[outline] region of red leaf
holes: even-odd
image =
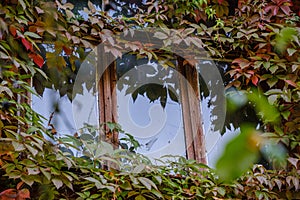
[[[291,11],[292,10],[288,7],[290,6],[282,6],[280,7],[281,9],[285,14],[289,16]]]
[[[242,5],[245,5],[246,4],[245,0],[238,0],[238,8],[241,9]]]
[[[251,62],[246,59],[242,58],[238,58],[234,60],[233,59],[232,64],[238,64],[241,69],[242,67],[242,69],[250,66],[251,64]]]
[[[271,9],[272,14],[274,15],[276,7],[277,7],[277,11],[278,11],[278,7],[273,5],[268,5],[270,6],[267,6],[263,9],[268,13]]]
[[[0,193],[0,196],[1,200],[15,200],[17,196],[16,191],[15,193],[15,189],[7,189]]]
[[[298,86],[294,81],[290,80],[285,80],[285,82],[292,86],[297,88]]]
[[[29,41],[24,38],[22,38],[22,42],[26,49],[27,50],[33,50],[33,46],[32,45]]]
[[[280,7],[275,7],[273,11],[273,15],[276,16],[278,12],[279,8]]]
[[[258,80],[259,80],[257,76],[252,76],[251,80],[254,85],[257,86]]]
[[[32,61],[41,68],[43,66],[44,62],[44,60],[42,56],[38,54],[34,53],[31,53],[30,55],[29,53],[29,57],[34,60]]]
[[[9,30],[11,34],[15,37],[17,33],[17,30],[15,26],[11,25],[10,27],[9,25]]]
[[[22,181],[18,183],[16,188],[17,188],[18,191],[22,186],[24,183],[23,181]]]
[[[201,20],[200,11],[198,8],[196,11],[195,9],[195,17],[194,18],[197,23]]]
[[[28,189],[23,189],[19,191],[18,194],[18,200],[23,200],[31,198],[30,197],[30,193]]]
[[[265,60],[268,61],[270,60],[271,56],[267,54],[257,54],[256,56],[260,57]]]
[[[236,63],[239,64],[243,62],[249,62],[247,59],[243,58],[237,58],[233,60],[232,63]]]
[[[67,55],[71,55],[72,51],[73,50],[68,47],[64,46],[62,47],[64,51]]]

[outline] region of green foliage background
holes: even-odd
[[[228,16],[228,1],[205,1],[189,0],[161,1],[157,4],[149,4],[146,10],[138,12],[133,17],[112,18],[103,12],[96,10],[92,3],[88,3],[87,12],[89,16],[87,22],[77,17],[72,11],[74,6],[68,3],[22,0],[2,1],[0,8],[0,61],[1,67],[0,84],[0,135],[1,199],[96,199],[276,199],[285,198],[290,199],[299,198],[299,152],[300,109],[299,105],[300,86],[299,75],[300,71],[299,48],[299,16],[291,10],[293,6],[289,0],[273,1],[239,1],[239,8],[234,16]],[[172,43],[180,38],[185,42],[192,41],[192,45],[202,45],[216,61],[224,61],[232,63],[228,73],[233,79],[226,87],[232,87],[248,95],[248,103],[258,110],[261,128],[260,133],[246,125],[241,128],[241,136],[231,142],[233,149],[229,145],[220,161],[216,171],[194,161],[181,158],[167,162],[162,166],[152,166],[146,158],[136,154],[127,154],[122,150],[113,150],[108,144],[82,141],[79,137],[57,138],[54,132],[42,126],[41,117],[31,109],[28,96],[32,92],[30,80],[34,76],[39,76],[41,83],[52,80],[56,89],[63,91],[61,95],[68,94],[71,99],[72,92],[68,85],[62,84],[63,80],[70,80],[71,74],[77,70],[76,62],[85,59],[84,49],[91,49],[104,39],[112,39],[112,35],[127,31],[133,27],[142,27],[146,24],[154,27],[182,29],[175,37],[162,38],[165,44]],[[260,139],[283,145],[287,152],[285,165],[274,165],[274,170],[266,170],[263,166],[255,165],[250,170],[251,161],[247,165],[242,161],[258,153]],[[138,54],[160,60],[166,64],[171,53],[162,48],[156,50],[138,49],[133,42],[129,48]],[[90,157],[75,158],[67,152],[61,150],[61,146],[70,147],[78,147]],[[113,41],[110,51],[117,58],[120,54],[123,41]],[[109,160],[124,170],[106,170],[102,168]],[[53,48],[52,52],[43,53],[39,43],[51,44]],[[53,144],[45,139],[43,135],[48,135],[57,142]],[[228,154],[239,152],[236,162]],[[36,91],[42,92],[44,87],[50,87],[49,82]],[[258,89],[257,95],[252,95],[253,87]],[[234,114],[229,114],[227,120],[233,120]],[[235,127],[241,126],[240,121],[236,121]],[[265,107],[269,102],[272,108]],[[68,57],[69,62],[65,61],[64,56]],[[212,25],[209,19],[214,19]]]

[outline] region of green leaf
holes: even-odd
[[[144,170],[146,166],[144,164],[140,164],[138,165],[134,168],[132,172],[135,173],[140,173]]]
[[[13,93],[9,88],[4,86],[0,86],[0,95],[2,92],[6,92],[11,98],[13,97]]]
[[[152,193],[160,199],[163,199],[163,196],[159,191],[152,189],[151,192]]]
[[[106,154],[112,154],[113,152],[113,146],[110,144],[106,142],[102,141],[97,145],[97,146],[95,154],[95,157],[98,158],[101,156],[102,156]]]
[[[69,188],[72,190],[73,190],[73,186],[72,182],[64,178],[62,179],[63,183],[64,184]]]
[[[11,171],[14,170],[16,166],[14,165],[16,164],[13,164],[9,163],[11,164],[6,164],[2,167],[4,168],[6,173],[9,174],[10,174]]]
[[[106,124],[110,130],[114,130],[116,126],[116,124],[115,123],[107,122]]]
[[[289,110],[285,110],[287,111],[281,112],[281,114],[285,120],[289,120],[288,119],[291,113]]]
[[[168,37],[169,36],[164,33],[160,32],[157,32],[154,34],[154,38],[155,37],[159,39],[167,39]]]
[[[252,91],[248,93],[248,98],[255,106],[255,108],[256,112],[262,116],[264,122],[266,122],[277,123],[280,118],[280,114],[276,108],[270,104],[269,103],[266,97],[255,90]]]
[[[84,193],[85,197],[89,197],[90,195],[90,191],[85,191]]]
[[[24,1],[22,0],[18,0],[18,1],[21,5],[24,10],[26,9],[26,5]]]
[[[38,167],[34,167],[36,168],[27,168],[28,172],[28,175],[36,175],[40,173],[40,171]]]
[[[53,179],[52,180],[53,185],[54,184],[57,189],[61,188],[63,185],[63,184],[62,180],[55,178]]]
[[[149,190],[151,190],[152,187],[156,189],[157,190],[158,190],[157,187],[154,182],[147,178],[143,177],[138,177],[138,180]]]
[[[22,175],[21,178],[21,180],[30,186],[32,186],[32,185],[34,182],[34,178],[32,176]]]
[[[37,155],[39,151],[36,149],[27,144],[25,144],[26,148],[30,151],[30,154],[31,152],[33,156],[36,156]]]
[[[115,189],[116,191],[115,187],[106,185],[105,188],[106,188],[113,193],[115,193]]]
[[[275,77],[271,77],[273,78],[269,78],[267,81],[267,85],[268,83],[269,87],[273,87],[274,85],[278,83],[278,79]]]
[[[12,141],[12,144],[16,152],[17,151],[21,151],[25,150],[25,148],[24,144],[14,141]]]
[[[217,187],[217,192],[222,196],[224,196],[226,193],[226,189],[222,187]]]
[[[83,193],[78,192],[75,194],[78,194],[82,199],[86,199],[86,195]]]
[[[81,140],[87,141],[91,141],[95,138],[90,134],[81,134],[80,137]]]
[[[51,174],[56,175],[61,175],[61,171],[55,168],[56,167],[51,167]]]
[[[286,148],[281,144],[279,143],[275,143],[268,141],[267,140],[261,149],[262,154],[263,152],[264,157],[268,159],[269,162],[273,164],[273,167],[278,167],[282,168],[286,167],[287,161],[287,156],[288,156]]]
[[[280,89],[270,89],[272,90],[268,90],[267,92],[263,93],[268,96],[269,95],[274,95],[274,94],[278,95],[282,95],[283,93],[284,92]]]
[[[288,48],[287,51],[289,55],[290,56],[291,56],[296,52],[298,51],[296,49]]]
[[[10,59],[10,56],[9,56],[1,51],[0,52],[0,58],[3,59]]]
[[[14,171],[8,174],[9,178],[16,179],[21,177],[21,172],[19,171]]]
[[[240,134],[239,134],[232,140],[226,145],[225,150],[221,158],[217,161],[216,168],[217,174],[219,175],[220,179],[226,182],[229,182],[238,178],[250,168],[258,158],[258,154],[259,150],[258,145],[257,146],[259,136],[256,134],[256,130],[250,125],[242,125]]]
[[[26,36],[28,36],[36,39],[40,39],[42,37],[37,34],[32,32],[28,32],[28,31],[23,34]]]
[[[84,178],[84,179],[94,183],[98,183],[101,184],[100,181],[92,177],[88,177]]]
[[[263,62],[263,65],[265,69],[269,69],[270,67],[270,62]]]
[[[282,29],[281,29],[280,33],[276,36],[275,43],[275,49],[279,51],[281,53],[283,53],[286,49],[289,44],[293,39],[294,35],[295,36],[297,37],[298,31],[297,33],[297,29],[290,27],[286,27]]]
[[[162,183],[162,179],[161,176],[154,176],[154,177],[158,182],[160,185]]]
[[[35,68],[35,70],[39,72],[47,81],[48,79],[48,78],[45,72],[38,68]]]
[[[51,179],[51,173],[44,168],[41,168],[40,166],[40,170],[45,177],[49,180]]]
[[[100,199],[98,198],[102,195],[98,194],[94,194],[92,195],[88,198],[95,199]]]
[[[139,195],[135,197],[135,200],[148,200],[144,197],[145,196]]]
[[[127,190],[132,190],[132,187],[129,181],[124,181],[120,186],[122,189]]]
[[[273,74],[277,71],[279,67],[276,65],[274,65],[269,68],[269,69],[272,74]]]

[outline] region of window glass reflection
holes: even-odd
[[[135,137],[142,146],[137,151],[152,158],[159,158],[166,155],[174,155],[185,156],[185,144],[181,106],[178,101],[178,91],[175,89],[177,72],[171,68],[166,69],[161,66],[154,63],[149,63],[133,67],[119,78],[117,87],[119,88],[117,92],[118,102],[118,108],[119,122],[123,129]],[[172,95],[177,97],[173,100],[169,97]],[[125,137],[121,133],[120,138]]]

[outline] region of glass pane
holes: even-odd
[[[209,61],[204,61],[200,64],[209,67],[217,67],[222,79],[222,80],[211,78],[208,83],[204,81],[205,77],[202,77],[206,75],[199,73],[199,84],[201,96],[201,107],[203,119],[203,124],[205,136],[207,157],[209,166],[214,167],[219,157],[221,156],[226,145],[237,133],[238,135],[238,130],[230,124],[230,121],[226,120],[226,109],[224,113],[220,112],[220,108],[217,107],[222,103],[218,96],[219,94],[214,92],[215,87],[211,87],[219,84],[223,84],[225,85],[230,81],[230,77],[225,76],[228,65],[227,63],[217,63]],[[210,86],[208,88],[207,84]],[[226,107],[225,102],[224,103]],[[230,128],[227,127],[230,126]]]
[[[141,153],[152,158],[160,158],[161,156],[170,155],[185,156],[186,152],[183,125],[182,113],[181,106],[178,101],[178,91],[175,90],[176,81],[177,71],[171,68],[166,69],[155,63],[148,63],[136,66],[130,69],[119,78],[117,85],[118,89],[117,93],[118,103],[118,107],[119,123],[126,132],[134,136],[141,146],[137,152]],[[171,95],[177,95],[177,98],[170,98]],[[120,138],[125,137],[121,133]]]

